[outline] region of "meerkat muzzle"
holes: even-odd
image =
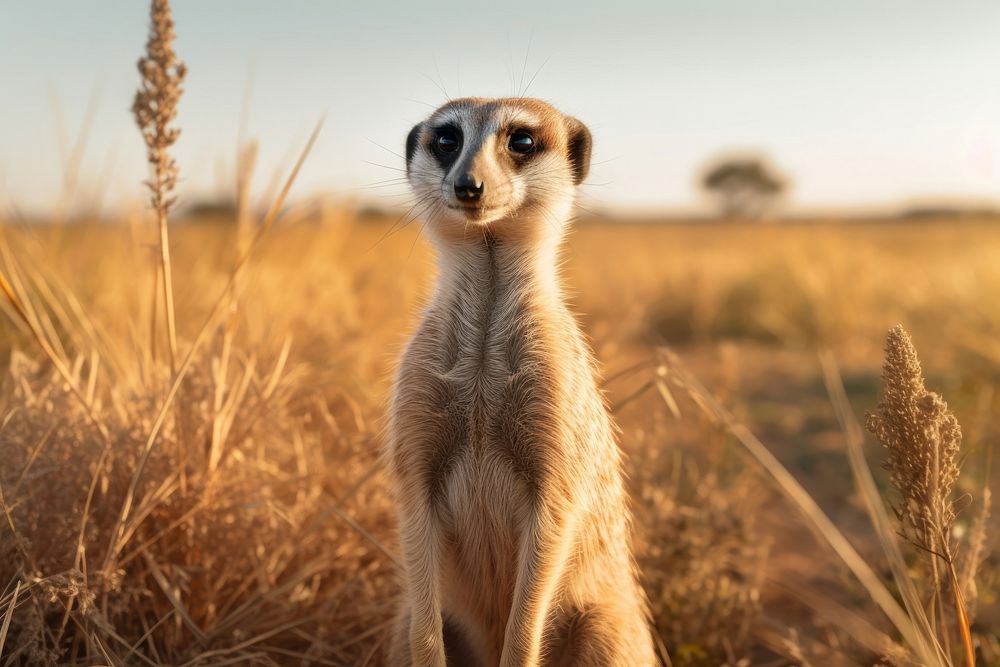
[[[455,195],[459,202],[466,203],[477,203],[481,198],[485,188],[484,182],[477,179],[470,173],[466,173],[461,176],[455,181],[454,188]]]

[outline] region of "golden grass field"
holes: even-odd
[[[316,129],[259,223],[248,205],[257,144],[239,139],[235,215],[181,219],[171,208],[180,167],[170,157],[186,69],[173,51],[174,27],[168,0],[151,0],[150,31],[132,111],[147,149],[149,212],[68,224],[72,188],[65,186],[48,221],[0,220],[0,665],[380,665],[399,589],[399,559],[390,494],[380,460],[381,427],[393,366],[433,279],[433,261],[418,220],[359,214],[346,201],[285,207],[287,196],[321,126]],[[991,511],[992,457],[1000,431],[1000,223],[996,219],[836,220],[774,223],[610,220],[593,215],[577,222],[564,256],[563,277],[604,372],[604,390],[619,427],[634,510],[634,548],[663,665],[697,667],[715,665],[1000,665],[1000,531]],[[63,165],[68,185],[78,181],[79,161]]]
[[[384,403],[394,362],[433,278],[433,261],[417,222],[393,230],[394,219],[365,217],[333,204],[315,215],[281,218],[260,242],[230,296],[198,333],[227,289],[239,246],[232,221],[210,220],[171,225],[180,381],[172,394],[162,322],[152,325],[157,259],[155,222],[147,218],[57,227],[4,224],[0,268],[11,284],[0,335],[3,381],[0,397],[0,645],[4,664],[378,664],[398,584],[394,520],[378,455]],[[787,492],[744,446],[750,431],[792,473],[896,598],[900,597],[852,476],[844,433],[825,383],[838,370],[856,419],[878,405],[885,334],[899,322],[912,334],[930,389],[942,393],[964,429],[963,474],[956,489],[958,566],[965,569],[970,536],[985,528],[987,552],[975,578],[972,629],[979,664],[1000,664],[1000,531],[995,520],[981,521],[990,452],[1000,435],[1000,227],[995,220],[856,221],[768,224],[709,222],[662,224],[586,219],[577,223],[565,251],[564,277],[601,365],[626,456],[636,518],[636,551],[664,650],[673,665],[908,664],[899,633]],[[895,499],[880,467],[885,450],[868,434],[863,451],[889,503]],[[922,554],[903,544],[908,566],[919,580]],[[196,341],[190,365],[180,363]]]

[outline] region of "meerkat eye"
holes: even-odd
[[[530,153],[535,149],[536,145],[535,141],[531,134],[525,131],[517,131],[511,134],[508,145],[510,150],[516,153],[524,155]]]
[[[438,130],[434,142],[434,146],[437,151],[442,154],[453,153],[459,148],[460,142],[460,137],[458,133],[455,129],[446,127]]]

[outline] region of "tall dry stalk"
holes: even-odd
[[[948,647],[949,625],[945,611],[945,591],[950,586],[955,616],[955,625],[962,642],[966,664],[975,664],[966,607],[955,568],[952,532],[955,517],[953,489],[960,472],[958,460],[962,436],[958,422],[941,396],[926,389],[919,359],[909,336],[901,326],[895,326],[887,336],[883,374],[883,397],[875,413],[868,413],[866,420],[867,427],[887,450],[886,468],[892,485],[900,497],[894,507],[903,535],[925,555],[930,574],[930,616],[937,621],[943,646]]]
[[[159,232],[160,262],[171,372],[175,372],[177,350],[169,242],[167,223],[168,213],[175,200],[172,194],[177,182],[178,168],[168,151],[179,136],[180,130],[170,126],[176,116],[178,102],[182,92],[181,84],[186,74],[186,66],[177,59],[173,46],[175,35],[169,0],[152,0],[150,13],[151,23],[145,55],[137,62],[142,81],[134,99],[132,110],[147,147],[148,159],[154,170],[153,179],[147,182],[152,205],[156,212]]]
[[[983,489],[980,511],[969,532],[959,577],[962,593],[965,597],[970,619],[974,621],[976,614],[976,607],[979,595],[976,580],[977,575],[987,555],[987,526],[991,516],[992,492],[987,484]]]

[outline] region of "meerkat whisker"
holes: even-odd
[[[373,140],[369,138],[366,138],[366,141],[383,150],[401,159],[405,160],[405,156],[392,150]]]
[[[522,92],[522,97],[527,94],[530,88],[534,81],[543,69],[547,64],[551,58],[549,55],[543,62],[534,73],[529,80],[527,85],[523,93]]]
[[[402,222],[412,215],[422,203],[432,199],[432,195],[423,195],[416,200],[403,214],[399,216],[371,247],[365,252],[370,252],[376,248],[389,237],[393,235],[397,231],[397,226],[403,223],[400,230],[406,227],[410,222]]]

